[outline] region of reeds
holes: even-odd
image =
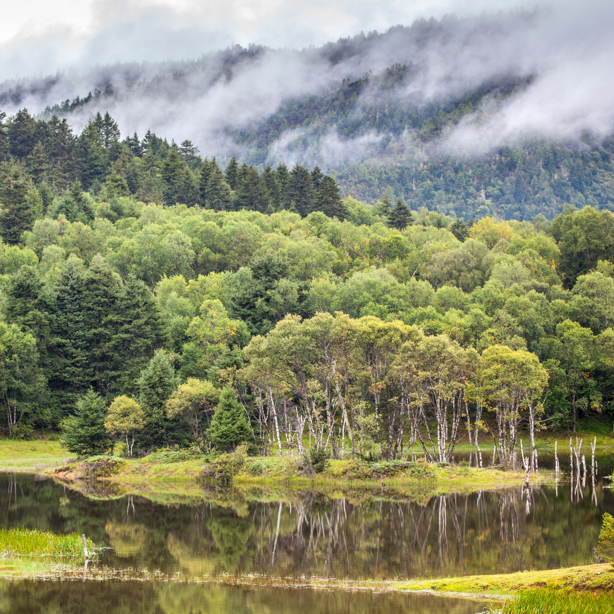
[[[6,557],[36,557],[49,558],[58,557],[69,559],[71,563],[82,563],[85,559],[82,537],[77,534],[60,535],[49,532],[19,528],[7,530],[0,530],[0,553]],[[91,540],[86,539],[87,549],[90,554],[96,551],[96,546]]]

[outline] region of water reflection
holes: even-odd
[[[169,505],[134,496],[96,501],[49,481],[35,481],[31,476],[0,476],[0,505],[3,527],[22,526],[54,531],[83,533],[111,548],[104,553],[103,562],[111,567],[143,569],[196,576],[223,573],[255,573],[274,576],[306,576],[386,579],[507,572],[572,566],[591,562],[604,511],[614,512],[614,494],[590,476],[584,485],[581,479],[548,487],[521,487],[506,491],[432,497],[416,501],[386,501],[367,492],[333,500],[312,491],[284,493],[282,497],[259,492],[249,501],[237,489],[203,493],[202,500]]]
[[[416,614],[476,614],[487,605],[475,602],[421,595],[407,595],[396,593],[321,591],[306,589],[253,588],[211,585],[124,582],[120,583],[100,582],[42,582],[21,581],[0,583],[0,613],[41,614],[98,614],[103,611],[107,614],[234,614],[294,614],[298,613],[339,614],[389,614],[405,612]]]

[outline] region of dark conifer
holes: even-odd
[[[339,186],[333,177],[327,175],[322,178],[316,199],[317,205],[317,209],[329,217],[336,217],[343,221],[347,216],[347,210],[341,198]]]
[[[407,206],[401,198],[399,198],[394,208],[391,212],[388,219],[389,220],[388,225],[399,230],[404,230],[405,228],[413,223],[413,217]]]
[[[70,452],[79,456],[89,456],[107,453],[112,448],[112,440],[104,425],[107,412],[104,400],[91,389],[77,399],[75,414],[66,420],[63,427],[62,443]]]
[[[239,168],[238,163],[235,156],[233,155],[226,168],[225,173],[225,177],[228,184],[232,190],[236,190],[239,176]]]
[[[314,209],[315,201],[315,192],[313,186],[313,181],[310,172],[305,168],[296,164],[290,173],[289,184],[287,190],[289,199],[294,205],[299,214],[304,217],[310,213]]]
[[[12,244],[18,243],[23,233],[32,229],[35,220],[42,212],[42,205],[38,192],[31,181],[24,172],[21,166],[9,163],[1,163],[0,168],[0,234],[3,240]]]

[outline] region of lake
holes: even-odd
[[[110,568],[146,570],[184,579],[184,584],[145,582],[10,582],[1,586],[0,612],[194,612],[281,614],[288,612],[364,613],[379,612],[478,612],[484,604],[467,601],[451,601],[432,596],[263,587],[243,587],[187,583],[194,579],[223,574],[238,576],[253,574],[274,578],[306,578],[402,580],[411,578],[500,573],[573,566],[592,562],[604,511],[614,513],[614,493],[600,477],[611,472],[612,458],[599,456],[600,470],[594,485],[589,474],[584,482],[476,493],[393,500],[377,491],[360,491],[329,497],[309,490],[280,492],[252,491],[248,497],[239,489],[203,489],[202,497],[183,500],[180,496],[154,500],[139,496],[102,495],[94,489],[89,497],[51,481],[23,475],[0,475],[0,509],[3,528],[22,526],[61,533],[81,533],[106,546],[100,562]],[[109,606],[100,611],[98,593],[107,596]]]

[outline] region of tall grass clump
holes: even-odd
[[[538,589],[521,593],[518,597],[506,603],[501,610],[501,614],[614,614],[614,599],[611,593],[594,594],[590,593],[574,592],[552,589]]]
[[[0,553],[5,556],[56,557],[70,558],[71,562],[80,563],[85,562],[85,555],[81,536],[77,534],[60,535],[42,531],[22,528],[15,528],[8,530],[0,530]],[[91,540],[86,539],[87,548],[90,558],[97,548]]]

